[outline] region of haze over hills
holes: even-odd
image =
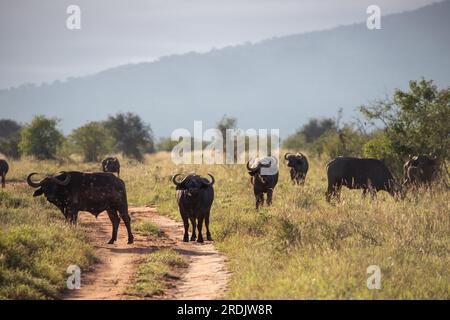
[[[422,77],[434,79],[439,87],[448,87],[450,83],[450,0],[424,7],[414,11],[382,17],[382,30],[368,30],[365,23],[339,27],[334,29],[271,39],[258,43],[229,47],[202,54],[194,53],[165,57],[155,62],[126,65],[104,71],[97,74],[39,86],[23,86],[7,90],[0,90],[0,118],[12,118],[23,122],[28,121],[37,113],[62,118],[61,126],[66,132],[88,121],[105,119],[109,115],[121,111],[131,111],[140,114],[152,127],[157,136],[167,136],[176,128],[186,128],[193,131],[193,120],[203,120],[205,128],[214,126],[223,114],[237,116],[240,128],[280,128],[282,137],[292,132],[311,117],[333,116],[341,106],[347,116],[356,116],[355,107],[391,93],[396,88],[406,88],[409,80]]]

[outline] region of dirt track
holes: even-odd
[[[129,296],[124,293],[132,280],[134,275],[144,255],[163,247],[170,247],[187,257],[189,265],[181,279],[173,283],[173,288],[168,289],[163,296],[156,296],[152,299],[218,299],[226,292],[229,275],[225,266],[225,258],[214,247],[212,243],[199,244],[195,242],[186,243],[181,241],[183,232],[182,224],[168,218],[158,215],[154,207],[131,207],[130,212],[133,223],[146,220],[150,220],[156,224],[163,233],[162,237],[154,239],[134,233],[136,242],[132,245],[127,244],[127,236],[125,227],[122,222],[119,228],[118,241],[113,245],[106,244],[111,235],[111,223],[106,213],[102,213],[97,219],[89,213],[81,213],[80,218],[87,231],[89,239],[95,246],[97,255],[101,262],[94,266],[93,271],[82,274],[81,283],[81,289],[69,291],[64,295],[62,299],[138,299],[134,296]]]

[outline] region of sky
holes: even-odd
[[[7,88],[26,83],[41,83],[92,74],[102,70],[120,65],[155,60],[162,56],[193,51],[202,52],[246,42],[256,42],[269,38],[331,28],[342,25],[365,21],[367,17],[366,8],[373,4],[380,6],[382,15],[411,10],[438,1],[434,0],[131,0],[0,0],[0,88]],[[78,5],[81,10],[81,30],[70,30],[65,26],[69,15],[66,11],[69,5]]]

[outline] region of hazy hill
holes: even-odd
[[[409,12],[383,17],[381,30],[369,31],[364,23],[340,27],[330,30],[270,39],[256,44],[248,44],[216,50],[203,54],[191,53],[183,55],[165,57],[156,62],[121,66],[93,75],[35,87],[25,86],[8,90],[0,90],[0,118],[11,118],[26,122],[35,114],[44,114],[59,117],[66,132],[88,120],[102,119],[118,111],[130,111],[137,112],[150,122],[157,136],[169,135],[174,128],[183,127],[192,130],[193,120],[204,120],[206,126],[212,126],[224,114],[237,116],[241,128],[280,128],[282,136],[292,132],[310,117],[317,116],[334,115],[340,106],[348,116],[355,115],[354,108],[358,105],[391,93],[394,88],[406,88],[408,80],[422,77],[433,78],[441,88],[450,84],[450,0]]]

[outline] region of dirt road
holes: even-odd
[[[122,222],[119,228],[118,241],[113,245],[106,244],[111,235],[111,224],[107,215],[103,212],[97,219],[89,213],[81,213],[80,218],[91,242],[95,245],[97,255],[101,262],[95,265],[93,271],[82,274],[80,290],[68,291],[62,299],[134,299],[138,297],[126,295],[126,289],[131,284],[140,262],[145,255],[161,248],[172,248],[187,258],[189,265],[181,279],[174,282],[173,287],[167,290],[163,296],[155,296],[154,299],[218,299],[226,293],[229,274],[226,269],[224,256],[215,249],[212,243],[199,244],[195,242],[186,243],[181,241],[183,232],[182,224],[163,216],[158,215],[154,207],[130,207],[130,213],[133,225],[141,221],[149,220],[156,224],[162,232],[162,236],[155,239],[140,235],[135,233],[135,242],[132,246],[127,244],[126,230]]]

